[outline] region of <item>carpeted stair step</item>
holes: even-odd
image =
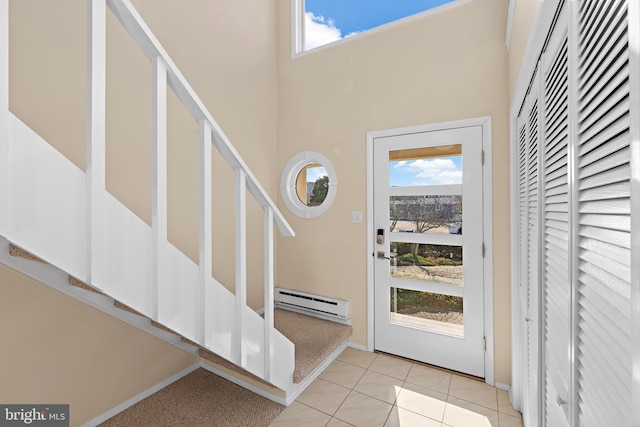
[[[19,258],[21,258],[32,261],[46,264],[46,261],[45,261],[38,257],[10,243],[9,250],[10,255]]]
[[[198,348],[198,355],[202,358],[212,362],[228,370],[252,379],[262,384],[275,388],[276,387],[261,378],[260,378],[248,371],[224,358],[189,339],[181,335],[181,340],[186,343],[194,346]]]
[[[176,332],[162,324],[156,321],[152,320],[151,321],[151,325],[157,328],[173,334],[176,335],[181,335]]]
[[[98,289],[91,286],[72,276],[69,276],[69,281],[68,279],[69,284],[75,287],[83,289],[101,295],[106,295]]]
[[[118,301],[114,301],[114,307],[142,317],[146,317],[145,315],[130,307]]]
[[[237,426],[267,427],[283,411],[285,407],[228,381],[204,369],[200,368],[189,374],[111,418],[98,426],[103,427],[160,426]]]
[[[238,366],[218,355],[198,345],[199,349],[198,354],[202,358],[210,361],[225,368],[226,369],[244,376],[250,378],[255,381],[268,386],[272,388],[276,388],[276,387],[263,379],[258,377],[250,372]],[[195,343],[191,343],[195,345]]]
[[[341,345],[347,341],[352,333],[352,327],[350,326],[282,309],[275,309],[274,314],[274,327],[295,344],[295,358],[294,383],[300,383],[310,374]]]
[[[274,327],[295,344],[295,368],[293,378],[294,383],[300,383],[334,352],[338,347],[348,340],[352,333],[352,326],[338,323],[278,308],[274,310]],[[199,356],[221,366],[226,369],[251,378],[261,383],[271,385],[258,377],[192,341],[182,336],[182,341],[195,346],[199,348]]]

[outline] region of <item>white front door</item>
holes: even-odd
[[[374,229],[375,349],[480,377],[485,377],[484,348],[483,218],[482,126],[460,128],[374,138]]]

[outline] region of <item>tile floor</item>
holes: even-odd
[[[370,427],[380,426],[389,427],[482,427],[486,426],[501,427],[522,427],[521,414],[513,410],[509,402],[507,393],[478,381],[399,358],[348,348],[271,424],[271,427],[357,426]]]

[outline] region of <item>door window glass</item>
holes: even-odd
[[[390,319],[392,323],[415,328],[459,336],[464,336],[463,297],[411,290],[392,287],[390,298],[391,303],[390,310]]]
[[[424,244],[391,242],[391,276],[404,279],[435,282],[463,287],[463,269],[462,246],[451,246]]]

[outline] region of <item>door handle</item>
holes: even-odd
[[[385,252],[383,251],[378,251],[377,254],[377,258],[379,259],[383,259],[390,260],[391,258],[386,256]]]

